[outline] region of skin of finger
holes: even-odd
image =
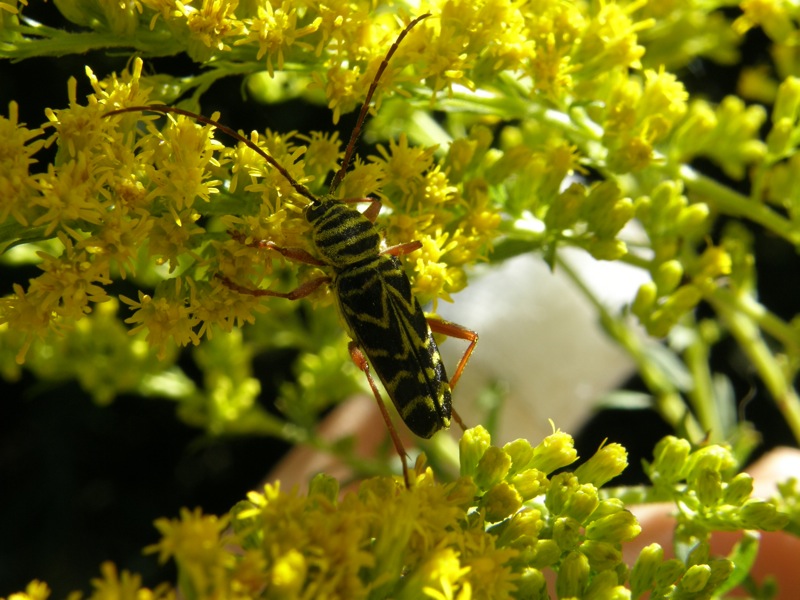
[[[380,446],[386,442],[388,435],[387,429],[373,398],[364,395],[351,398],[337,407],[320,425],[318,433],[326,442],[332,442],[347,436],[354,436],[355,442],[354,452],[359,456],[368,457],[376,455]],[[353,476],[351,470],[334,456],[304,445],[297,445],[287,454],[269,474],[268,481],[279,481],[287,490],[296,486],[301,493],[305,493],[310,479],[321,471],[341,481],[349,481]],[[405,444],[407,436],[398,426],[398,432]]]

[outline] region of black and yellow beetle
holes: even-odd
[[[418,22],[431,15],[426,14],[414,19],[400,34],[381,63],[371,84],[345,151],[341,166],[333,178],[327,196],[316,197],[271,156],[243,135],[209,118],[178,108],[156,105],[127,107],[109,112],[106,116],[130,112],[151,111],[183,115],[212,126],[253,150],[280,173],[309,203],[305,209],[305,217],[310,226],[313,255],[303,249],[281,247],[270,241],[248,241],[247,236],[237,231],[228,232],[236,239],[251,246],[270,249],[291,260],[326,268],[331,274],[311,279],[290,292],[246,288],[221,274],[217,276],[226,286],[243,294],[277,297],[293,300],[305,297],[324,284],[329,284],[351,340],[349,346],[351,357],[366,376],[402,461],[405,484],[409,486],[407,456],[370,372],[370,366],[379,377],[402,419],[413,433],[425,439],[450,426],[451,415],[464,427],[452,406],[451,393],[478,341],[477,333],[459,325],[439,319],[426,317],[419,303],[412,293],[410,282],[397,257],[421,248],[418,240],[382,249],[382,239],[375,225],[381,206],[379,201],[368,198],[340,200],[333,195],[346,174],[373,95],[381,76],[401,41]],[[466,340],[470,343],[449,380],[433,336],[434,332]],[[371,205],[362,213],[349,205],[368,201]]]

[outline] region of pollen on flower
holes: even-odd
[[[48,165],[48,172],[37,179],[38,194],[32,198],[34,205],[42,208],[33,225],[45,227],[45,236],[49,236],[67,224],[80,220],[97,225],[101,224],[107,208],[102,201],[103,197],[101,190],[104,176],[98,170],[99,165],[88,155],[82,152],[74,160],[70,160],[59,166]]]
[[[422,245],[421,251],[421,259],[427,262],[439,262],[443,256],[457,247],[457,243],[450,239],[452,235],[437,228],[433,235],[420,236],[419,240]]]
[[[223,549],[228,536],[224,533],[229,523],[228,518],[214,515],[204,515],[199,508],[192,511],[182,508],[179,519],[158,519],[154,524],[163,537],[158,543],[147,548],[148,552],[158,552],[161,563],[172,557],[187,563],[205,567],[210,571],[215,567],[222,568],[230,562],[231,556]]]
[[[510,564],[519,551],[497,547],[497,541],[477,516],[478,522],[472,523],[462,517],[475,501],[476,486],[466,477],[449,484],[437,483],[421,457],[417,462],[415,484],[407,490],[390,477],[363,480],[358,490],[338,499],[311,492],[308,497],[280,492],[279,485],[267,485],[261,493],[251,492],[247,501],[237,505],[233,525],[239,539],[246,539],[245,548],[256,548],[266,556],[266,578],[293,588],[299,585],[325,591],[326,597],[354,597],[376,585],[401,586],[406,597],[469,598],[469,589],[510,591],[519,575]]]
[[[474,233],[481,238],[488,237],[488,234],[495,232],[501,221],[501,215],[496,212],[485,210],[477,210],[469,214],[467,222]]]
[[[196,282],[190,281],[191,295],[189,311],[200,324],[197,333],[198,337],[212,337],[215,325],[224,331],[230,331],[235,327],[240,327],[246,324],[252,324],[255,320],[255,313],[265,313],[268,309],[258,297],[233,291],[223,284],[220,280],[215,278],[212,283],[212,293],[205,290],[198,290]]]
[[[461,564],[458,553],[451,548],[445,548],[433,554],[420,569],[420,578],[422,582],[422,591],[426,596],[435,600],[452,600],[456,597],[454,592],[463,586],[469,586],[464,577],[470,572],[470,568]],[[465,594],[458,594],[459,599]],[[471,593],[466,596],[471,598]]]
[[[218,193],[219,180],[211,179],[210,168],[221,166],[215,154],[223,147],[221,143],[213,139],[213,127],[200,125],[181,115],[175,119],[170,119],[173,124],[159,132],[153,130],[141,141],[147,174],[154,187],[150,195],[167,200],[177,212],[192,206],[196,198],[208,202],[211,194]]]
[[[474,530],[470,530],[466,536],[463,564],[469,568],[466,578],[475,598],[510,597],[517,588],[519,573],[512,567],[513,561],[521,555],[519,549],[510,547],[498,547],[498,540],[489,536],[485,536]]]
[[[344,179],[337,194],[343,198],[365,198],[375,194],[382,195],[382,189],[385,178],[385,169],[383,162],[364,162],[357,157],[352,168]]]
[[[159,349],[158,354],[159,358],[163,358],[166,354],[167,344],[171,342],[184,346],[190,343],[195,345],[199,344],[199,338],[194,328],[197,324],[197,318],[192,313],[180,290],[180,280],[176,279],[173,288],[172,293],[158,294],[155,298],[138,291],[138,301],[120,295],[121,300],[130,306],[135,313],[124,321],[132,325],[131,334],[143,330],[147,331],[147,341],[152,346]]]
[[[98,260],[105,260],[117,270],[121,278],[125,280],[127,273],[135,272],[135,262],[138,256],[138,251],[146,242],[154,222],[142,213],[131,214],[123,209],[108,214],[103,228],[94,235],[79,242],[78,247],[85,248],[90,255],[99,254]]]
[[[235,45],[248,44],[254,42],[258,42],[258,51],[256,59],[260,60],[267,54],[267,68],[270,76],[274,76],[273,63],[275,58],[278,69],[283,69],[284,59],[284,51],[296,43],[296,39],[306,36],[317,31],[322,21],[321,16],[315,19],[310,23],[302,27],[297,28],[298,12],[294,4],[286,0],[276,9],[271,3],[257,5],[257,13],[255,17],[242,19],[247,32],[245,37],[236,41]],[[311,49],[307,44],[302,44],[304,48]]]
[[[417,236],[422,245],[420,253],[415,262],[415,271],[417,275],[414,282],[414,290],[427,299],[441,298],[451,302],[450,293],[458,290],[452,288],[455,281],[460,279],[453,276],[454,267],[442,260],[443,256],[457,247],[457,241],[449,240],[450,234],[438,230],[432,235],[423,235]]]
[[[39,296],[44,309],[67,319],[77,319],[90,312],[89,302],[97,303],[107,301],[108,297],[104,288],[100,284],[106,285],[111,283],[108,273],[108,265],[102,260],[90,260],[86,252],[77,250],[70,239],[63,234],[58,236],[65,248],[61,256],[56,257],[43,252],[38,253],[42,261],[41,267],[43,274],[32,280],[28,292]]]
[[[637,32],[654,26],[655,22],[652,18],[637,22],[630,17],[644,2],[634,2],[625,6],[615,3],[603,3],[588,25],[586,31],[580,33],[583,41],[578,63],[585,61],[595,67],[601,65],[606,69],[618,67],[629,68],[641,68],[640,60],[646,50],[638,43]]]
[[[225,517],[182,508],[178,518],[159,518],[155,524],[162,538],[145,551],[158,554],[159,562],[174,560],[181,574],[181,590],[205,590],[204,597],[229,589],[243,597],[264,594],[293,597],[303,590],[314,590],[315,597],[362,598],[379,589],[381,597],[431,598],[439,600],[524,596],[535,597],[535,590],[545,590],[542,569],[550,567],[576,575],[579,565],[584,576],[617,583],[622,544],[637,536],[641,529],[635,518],[617,498],[601,500],[594,484],[580,482],[576,474],[565,472],[549,477],[531,465],[537,462],[549,469],[566,465],[559,460],[539,460],[557,448],[562,457],[572,440],[558,431],[535,447],[520,439],[501,448],[492,446],[489,434],[481,427],[466,431],[460,444],[462,476],[449,483],[437,481],[423,454],[417,458],[410,487],[404,486],[400,477],[375,477],[361,481],[356,490],[341,494],[335,480],[328,476],[315,476],[306,495],[281,489],[280,481],[249,493]],[[118,570],[109,562],[101,566],[101,577],[92,582],[96,591],[91,600],[125,597],[141,600],[173,600],[175,591],[167,585],[150,590],[142,588],[139,576]],[[713,449],[697,452],[682,474],[730,469],[730,453]],[[46,600],[49,589],[35,581],[13,600]],[[780,523],[763,502],[747,512],[752,521]],[[520,492],[513,481],[523,477],[539,481],[534,501]],[[750,482],[743,480],[735,493],[745,504]]]
[[[444,204],[455,197],[458,191],[456,186],[450,185],[446,174],[445,174],[438,165],[424,175],[425,181],[423,185],[423,193],[420,197],[419,208],[422,210],[433,210],[438,206]]]
[[[685,115],[687,108],[688,94],[683,84],[671,73],[665,72],[663,67],[657,71],[649,70],[645,71],[645,83],[643,93],[638,108],[643,120],[650,120],[646,127],[651,141],[657,141],[663,138],[675,123]]]
[[[50,123],[46,127],[55,129],[55,133],[47,141],[48,145],[57,139],[60,148],[72,158],[76,158],[89,154],[104,142],[104,129],[101,117],[102,108],[94,102],[86,106],[80,105],[77,100],[77,80],[73,77],[68,80],[67,90],[70,105],[68,109],[54,110],[47,108],[45,113]]]
[[[672,74],[661,70],[657,71],[647,70],[644,74],[644,82],[633,79],[620,79],[614,87],[608,103],[605,126],[605,136],[611,150],[609,161],[611,167],[620,172],[636,171],[647,167],[652,160],[653,146],[667,137],[687,112],[687,100],[688,96],[684,87]]]
[[[399,188],[404,194],[411,195],[410,193],[415,191],[420,182],[424,180],[424,173],[433,165],[433,154],[436,147],[423,148],[415,146],[410,146],[406,135],[402,133],[397,141],[391,140],[388,149],[382,145],[377,146],[381,158],[372,157],[371,160],[380,160],[383,164],[387,182]]]
[[[86,67],[86,74],[95,93],[88,99],[90,104],[103,108],[128,105],[146,105],[150,100],[150,88],[140,86],[144,62],[140,57],[136,57],[131,63],[130,70],[126,69],[119,76],[115,73],[100,81],[89,67]]]
[[[225,0],[212,0],[201,4],[200,8],[187,4],[176,2],[176,7],[186,21],[187,28],[193,37],[209,49],[222,50],[230,50],[225,41],[240,34],[242,30],[242,25],[235,15],[236,3],[231,3]],[[198,58],[204,54],[197,53]]]
[[[358,72],[354,70],[337,67],[330,69],[327,73],[327,80],[323,85],[318,75],[313,74],[318,87],[324,86],[326,97],[329,98],[328,106],[333,112],[332,119],[334,124],[337,124],[342,113],[347,113],[356,105],[354,88],[358,80]]]
[[[40,251],[42,274],[32,280],[28,290],[15,283],[13,287],[14,294],[0,299],[0,324],[13,324],[13,329],[20,337],[21,346],[16,358],[17,362],[22,363],[33,341],[37,339],[45,339],[48,333],[63,333],[64,329],[72,326],[73,322],[91,312],[90,303],[105,302],[108,298],[102,285],[109,283],[107,272],[108,265],[102,261],[92,262],[84,251],[77,249],[63,233],[60,237],[64,249],[58,257]]]
[[[192,238],[202,234],[206,231],[195,223],[200,218],[200,214],[190,209],[186,209],[180,213],[170,212],[152,221],[150,237],[148,239],[148,250],[151,256],[155,257],[159,264],[169,263],[169,272],[173,273],[179,264],[181,257],[192,250],[194,246]]]
[[[264,160],[249,148],[241,144],[232,151],[234,182],[238,187],[238,177],[243,173],[247,173],[252,183],[244,186],[246,191],[260,194],[262,199],[266,204],[265,208],[271,213],[279,212],[283,204],[288,202],[296,193],[293,187],[286,178],[275,169],[266,164]],[[295,141],[296,132],[278,133],[268,129],[262,134],[253,132],[250,137],[251,141],[260,147],[288,172],[297,183],[306,184],[313,178],[305,173],[305,156],[307,152],[306,146],[298,146]]]
[[[22,364],[34,340],[43,338],[53,324],[58,322],[50,311],[41,309],[40,294],[29,294],[21,285],[14,283],[13,288],[13,294],[0,298],[0,325],[7,331],[9,325],[13,323],[15,332],[22,337],[20,348],[15,357],[16,364]]]

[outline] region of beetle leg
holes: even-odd
[[[382,207],[381,202],[378,200],[369,198],[371,199],[367,199],[371,202],[367,209],[362,213],[371,223],[375,223]]]
[[[427,321],[430,328],[433,332],[470,342],[458,364],[455,373],[450,379],[450,388],[454,389],[479,339],[478,333],[463,326],[458,324],[435,317],[428,317]]]
[[[238,231],[232,230],[228,230],[228,234],[234,239],[244,245],[255,248],[272,250],[281,254],[285,257],[296,262],[299,262],[316,266],[324,266],[327,264],[315,257],[302,248],[287,248],[279,246],[273,242],[265,240],[257,240],[247,241],[247,236]]]
[[[394,445],[397,452],[401,459],[404,479],[406,488],[410,488],[407,460],[407,454],[403,445],[394,427],[387,409],[382,399],[379,391],[370,373],[369,364],[365,356],[358,346],[355,341],[350,341],[348,347],[352,360],[356,365],[366,376],[384,420],[387,426]]]
[[[308,280],[290,292],[280,292],[263,289],[255,289],[242,286],[223,275],[216,274],[216,277],[220,279],[226,287],[238,292],[254,296],[263,296],[278,297],[290,300],[296,300],[304,297],[310,294],[322,285],[331,281],[331,277],[323,276]]]
[[[371,223],[375,223],[382,207],[381,201],[373,198],[365,197],[367,198],[353,198],[343,199],[340,201],[347,204],[356,203],[370,203],[366,210],[362,213]]]
[[[381,251],[381,254],[388,254],[394,256],[401,256],[416,251],[422,247],[422,243],[417,240],[389,247]]]
[[[455,373],[450,379],[450,389],[454,389],[469,359],[477,344],[479,338],[478,333],[463,326],[455,323],[438,318],[430,317],[426,319],[430,328],[433,332],[459,339],[469,341],[469,344],[457,365]],[[462,430],[466,430],[466,426],[454,408],[451,408],[452,415],[458,424],[461,426]]]

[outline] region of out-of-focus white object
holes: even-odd
[[[596,310],[564,273],[551,271],[539,256],[524,255],[475,275],[465,291],[457,295],[454,304],[440,303],[438,309],[442,317],[477,331],[480,337],[478,345],[453,394],[454,405],[469,426],[478,423],[482,415],[475,407],[476,396],[493,380],[507,384],[508,396],[502,409],[497,443],[502,444],[521,437],[534,441],[551,433],[550,419],[562,430],[573,434],[588,417],[592,406],[605,392],[615,387],[633,371],[633,362],[609,339],[599,325]],[[558,254],[613,314],[632,301],[639,286],[648,279],[641,270],[616,262],[596,261],[583,251],[564,249]],[[449,340],[441,348],[448,369],[451,373],[465,348],[457,340]]]

